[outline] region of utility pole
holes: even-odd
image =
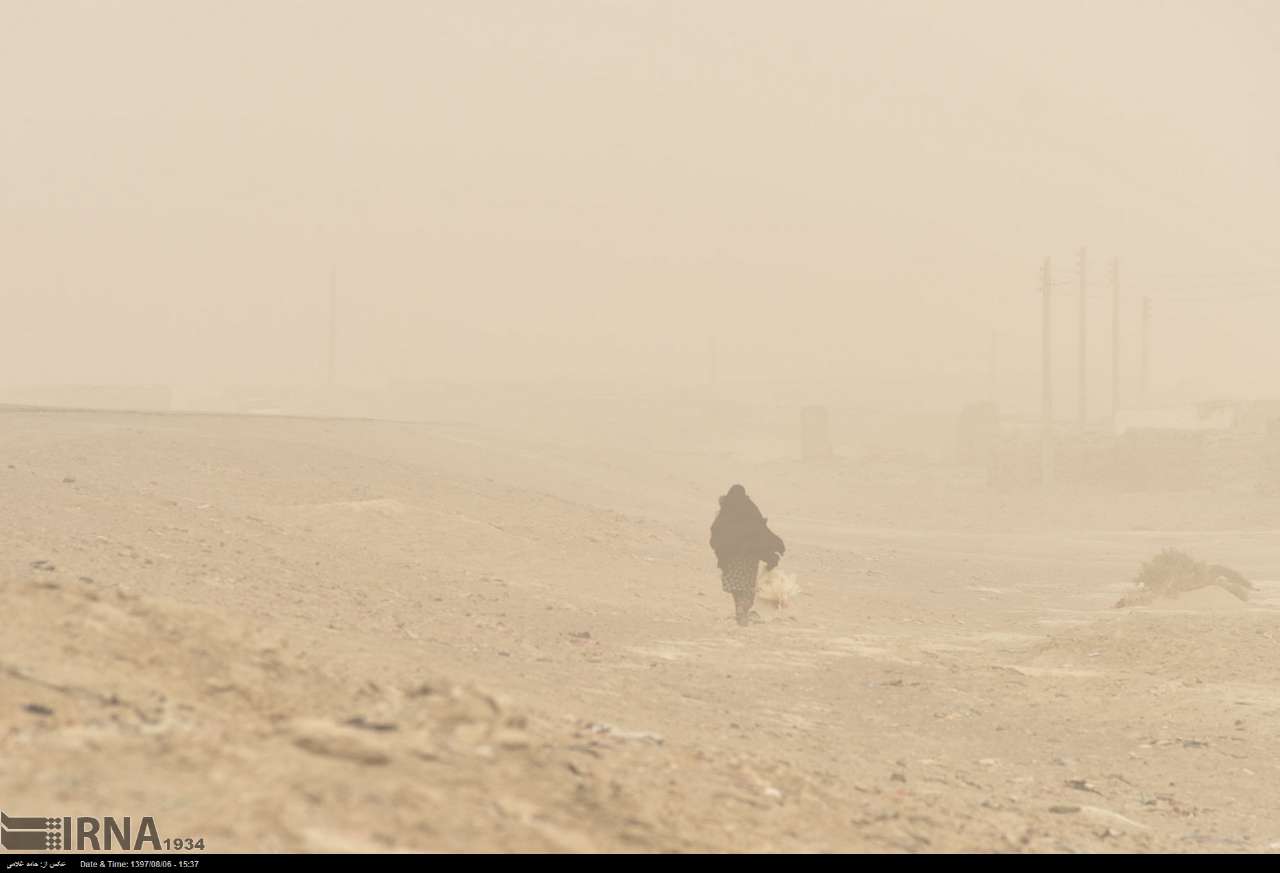
[[[1145,404],[1149,400],[1150,378],[1150,333],[1152,305],[1150,296],[1144,296],[1142,304],[1141,367],[1141,385],[1140,390],[1142,399]]]
[[[1047,256],[1043,261],[1041,281],[1042,303],[1042,426],[1041,449],[1041,482],[1045,487],[1052,483],[1052,473],[1053,400],[1052,395],[1052,307],[1051,260]]]
[[[327,366],[327,385],[331,389],[335,386],[336,333],[336,268],[331,268],[329,288],[329,328]]]
[[[998,404],[1000,392],[999,364],[1000,352],[1000,336],[998,331],[993,329],[991,335],[990,362],[990,384],[989,388],[990,400],[994,404]]]
[[[1120,383],[1120,302],[1119,277],[1119,258],[1113,258],[1111,265],[1112,307],[1112,398],[1111,406],[1113,422],[1119,411]]]
[[[1078,352],[1078,412],[1079,426],[1082,431],[1086,428],[1088,411],[1087,402],[1087,258],[1086,248],[1080,247],[1078,254],[1079,299]]]

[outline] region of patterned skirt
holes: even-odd
[[[722,571],[722,589],[729,593],[754,593],[757,585],[759,566],[759,560],[752,558],[734,558],[728,562]]]

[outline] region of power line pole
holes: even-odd
[[[1087,256],[1085,247],[1080,247],[1078,254],[1079,299],[1078,352],[1078,406],[1079,427],[1083,431],[1086,425],[1088,412],[1087,401]]]
[[[1000,339],[999,332],[993,329],[991,335],[989,387],[990,401],[994,404],[998,404],[1000,393],[999,365],[1000,361]]]
[[[1052,380],[1052,313],[1051,260],[1047,257],[1043,260],[1041,280],[1042,304],[1042,424],[1041,447],[1041,485],[1050,485],[1052,478],[1052,447],[1053,413]]]
[[[1150,333],[1152,305],[1150,296],[1144,296],[1142,304],[1141,367],[1141,376],[1140,391],[1143,402],[1147,402],[1149,398],[1150,380]]]
[[[331,268],[329,288],[329,328],[327,366],[327,384],[332,390],[335,382],[336,334],[336,268]]]
[[[1113,258],[1111,265],[1112,307],[1112,398],[1111,406],[1113,422],[1119,411],[1120,395],[1120,301],[1119,278],[1119,258]]]

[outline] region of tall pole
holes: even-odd
[[[1119,411],[1120,405],[1120,301],[1119,278],[1119,258],[1113,258],[1111,265],[1112,304],[1112,368],[1111,405],[1113,420]]]
[[[1041,480],[1043,485],[1049,485],[1052,480],[1052,440],[1053,418],[1052,375],[1052,318],[1051,261],[1047,256],[1043,261],[1041,281],[1042,305],[1042,424],[1041,447]]]
[[[1079,301],[1078,350],[1078,411],[1079,427],[1083,430],[1086,426],[1088,410],[1087,403],[1087,255],[1085,247],[1081,247],[1078,254]]]
[[[330,389],[334,387],[335,379],[336,337],[336,268],[331,268],[329,288],[329,326],[327,368],[327,383]]]
[[[1142,304],[1141,369],[1141,396],[1144,403],[1149,400],[1150,380],[1150,350],[1151,300],[1149,296],[1144,296]]]
[[[1000,351],[1000,339],[998,331],[993,330],[991,334],[990,363],[990,384],[989,388],[990,400],[993,404],[998,404],[1000,393],[999,365]]]

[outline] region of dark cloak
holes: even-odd
[[[735,559],[755,559],[764,562],[772,570],[786,550],[782,540],[768,528],[766,519],[741,485],[735,485],[719,499],[720,510],[712,525],[710,544],[717,557],[718,565],[722,570]]]

